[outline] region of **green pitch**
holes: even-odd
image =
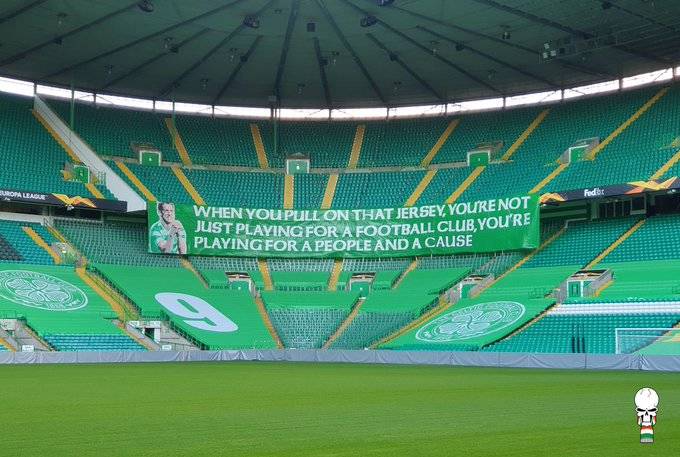
[[[602,372],[402,366],[254,363],[226,363],[48,366],[0,366],[0,450],[6,456],[339,456],[617,456],[675,456],[680,448],[680,374],[637,372]],[[639,445],[639,430],[635,424],[634,393],[643,386],[653,386],[661,396],[655,445]]]

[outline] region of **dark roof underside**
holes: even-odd
[[[441,103],[555,89],[597,82],[673,66],[680,60],[680,3],[676,0],[417,0],[395,0],[391,6],[379,7],[375,0],[152,0],[156,10],[146,14],[137,5],[138,1],[110,0],[2,0],[0,7],[0,74],[49,84],[130,96],[221,105],[269,106],[268,96],[277,95],[283,107],[352,107]],[[545,42],[569,37],[582,48],[590,43],[593,47],[545,63],[538,57]],[[258,17],[260,28],[248,28],[242,24],[247,16]],[[360,27],[360,18],[371,15],[377,19],[375,26]],[[308,23],[314,23],[315,31],[308,31]]]

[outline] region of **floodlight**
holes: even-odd
[[[367,16],[361,18],[360,22],[360,26],[363,27],[369,27],[374,25],[379,21],[376,17],[371,15],[367,15]]]
[[[260,27],[260,19],[255,16],[248,16],[244,19],[243,24],[245,26],[254,29],[256,29]]]
[[[139,9],[143,11],[143,12],[150,13],[154,11],[154,5],[152,1],[153,0],[143,0],[138,3],[138,5]]]

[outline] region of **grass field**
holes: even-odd
[[[524,456],[675,456],[680,454],[680,374],[641,372],[611,372],[364,365],[253,363],[217,363],[110,365],[0,366],[0,454],[10,456],[252,456]],[[660,393],[660,408],[655,445],[640,445],[633,400],[636,390],[649,385]]]

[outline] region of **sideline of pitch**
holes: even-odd
[[[680,372],[680,356],[667,356],[631,354],[553,354],[478,352],[406,351],[367,350],[238,350],[174,352],[170,351],[126,352],[0,352],[0,364],[53,364],[187,362],[271,361],[290,362],[340,363],[427,365],[437,365],[486,367],[618,370],[639,370]]]

